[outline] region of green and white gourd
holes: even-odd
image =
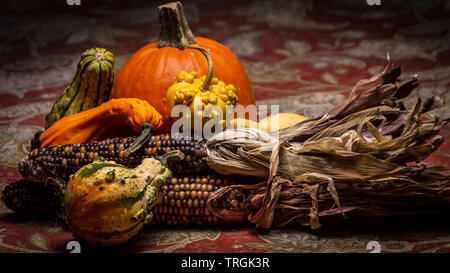
[[[114,77],[114,54],[105,48],[92,48],[83,52],[80,60],[78,64],[76,73],[70,84],[59,97],[46,117],[46,130],[55,122],[61,118],[87,110],[97,106],[109,100]]]
[[[145,223],[149,223],[153,216],[152,209],[155,205],[160,203],[163,195],[162,187],[172,178],[172,173],[168,167],[164,166],[165,162],[183,159],[184,155],[178,151],[172,151],[158,159],[150,158],[144,159],[141,165],[133,169],[124,166],[111,161],[96,161],[81,168],[72,176],[65,190],[63,207],[65,220],[75,237],[83,239],[95,245],[116,245],[126,242],[140,231]]]

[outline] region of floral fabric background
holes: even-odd
[[[280,104],[280,111],[302,113],[308,116],[318,115],[343,101],[356,82],[381,71],[386,64],[386,52],[390,53],[393,65],[402,65],[404,75],[419,74],[420,86],[406,103],[411,105],[418,96],[438,95],[447,102],[447,106],[433,113],[448,115],[450,79],[450,2],[437,0],[423,1],[381,1],[381,6],[369,6],[366,0],[304,1],[267,0],[259,1],[182,1],[193,34],[218,40],[233,50],[241,60],[251,81],[258,104]],[[21,178],[16,165],[29,149],[30,140],[36,131],[43,129],[45,115],[71,79],[82,51],[93,46],[107,47],[116,56],[116,73],[131,54],[146,44],[155,41],[159,33],[156,7],[164,2],[105,0],[96,2],[81,0],[81,6],[69,6],[65,0],[45,1],[14,0],[1,2],[0,9],[0,188]],[[380,241],[382,252],[450,252],[450,226],[441,220],[446,218],[417,216],[400,221],[396,219],[381,219],[369,222],[350,222],[342,220],[316,231],[298,227],[261,232],[249,226],[211,227],[148,227],[135,239],[119,250],[142,252],[368,252],[366,246],[369,241]],[[66,252],[66,243],[72,239],[71,233],[62,225],[54,221],[43,221],[19,219],[0,202],[0,252]],[[450,128],[445,126],[441,133],[447,140],[426,162],[450,167]]]

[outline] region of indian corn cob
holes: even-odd
[[[206,203],[208,198],[211,193],[221,188],[229,185],[242,184],[242,182],[235,178],[216,174],[199,174],[195,175],[187,175],[172,178],[169,184],[163,187],[164,196],[160,204],[155,206],[153,210],[154,216],[151,224],[166,224],[170,225],[183,224],[214,224],[223,223],[223,221],[210,213],[206,207]],[[17,213],[23,215],[55,215],[60,206],[60,191],[55,190],[54,184],[44,183],[38,183],[24,180],[20,180],[5,187],[2,193],[1,199],[6,206]],[[232,210],[243,210],[245,198],[241,193],[233,192],[222,200],[213,202],[212,207],[221,207]]]
[[[166,224],[170,225],[185,224],[217,224],[223,221],[212,214],[206,207],[207,200],[211,193],[223,187],[231,185],[239,184],[235,178],[212,174],[213,175],[192,175],[172,178],[168,185],[163,186],[164,196],[161,204],[155,206],[153,210],[154,216],[151,224]],[[234,192],[224,200],[219,201],[214,200],[212,207],[220,207],[232,210],[243,210],[245,197],[239,193]]]
[[[125,150],[136,140],[136,137],[132,137],[108,139],[89,143],[73,144],[34,149],[19,163],[19,170],[25,180],[36,181],[44,181],[48,178],[59,178],[65,180],[83,166],[93,162],[97,158],[101,157],[108,161],[114,161],[128,167],[134,167],[140,164],[144,158],[153,157],[164,154],[172,150],[179,150],[185,154],[185,159],[172,167],[173,171],[178,174],[199,172],[208,168],[205,159],[206,155],[206,151],[201,141],[185,140],[175,140],[168,134],[154,135],[137,151],[130,155],[127,154]]]
[[[14,211],[19,215],[34,216],[46,216],[53,215],[57,210],[60,205],[59,191],[60,190],[53,186],[56,184],[37,183],[24,180],[20,180],[8,185],[2,190],[1,200],[5,205],[7,207]]]

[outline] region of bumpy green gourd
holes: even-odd
[[[140,165],[134,169],[123,166],[112,161],[96,161],[83,167],[72,176],[65,190],[64,199],[64,215],[67,223],[75,237],[83,239],[95,245],[117,245],[125,242],[138,233],[145,223],[149,223],[153,218],[152,208],[161,201],[163,194],[162,187],[172,178],[172,172],[160,162],[167,160],[181,160],[184,156],[180,151],[172,151],[159,160],[152,158],[144,159]]]
[[[111,90],[114,78],[114,57],[113,53],[106,49],[102,48],[92,48],[83,52],[80,60],[78,64],[76,73],[69,86],[64,90],[63,94],[59,97],[46,117],[46,130],[55,122],[63,117],[81,112],[97,106],[109,100]]]

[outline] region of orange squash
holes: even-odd
[[[40,143],[41,147],[89,142],[117,137],[124,137],[138,134],[140,130],[140,126],[145,123],[149,123],[155,128],[162,126],[162,116],[146,101],[134,98],[124,98],[120,99],[112,99],[98,106],[82,112],[65,117],[57,121],[40,135]]]
[[[197,71],[201,76],[208,73],[208,64],[201,52],[189,47],[194,45],[204,48],[211,55],[214,66],[214,76],[235,86],[237,90],[236,94],[239,99],[239,104],[245,105],[254,104],[255,100],[249,80],[241,63],[231,50],[218,42],[210,39],[199,37],[194,37],[186,21],[181,4],[177,2],[158,7],[159,18],[161,30],[158,42],[143,47],[130,57],[120,70],[114,82],[110,98],[134,97],[146,100],[152,105],[163,115],[164,123],[164,129],[159,131],[166,131],[170,129],[170,113],[171,109],[165,99],[168,88],[175,82],[180,71]]]

